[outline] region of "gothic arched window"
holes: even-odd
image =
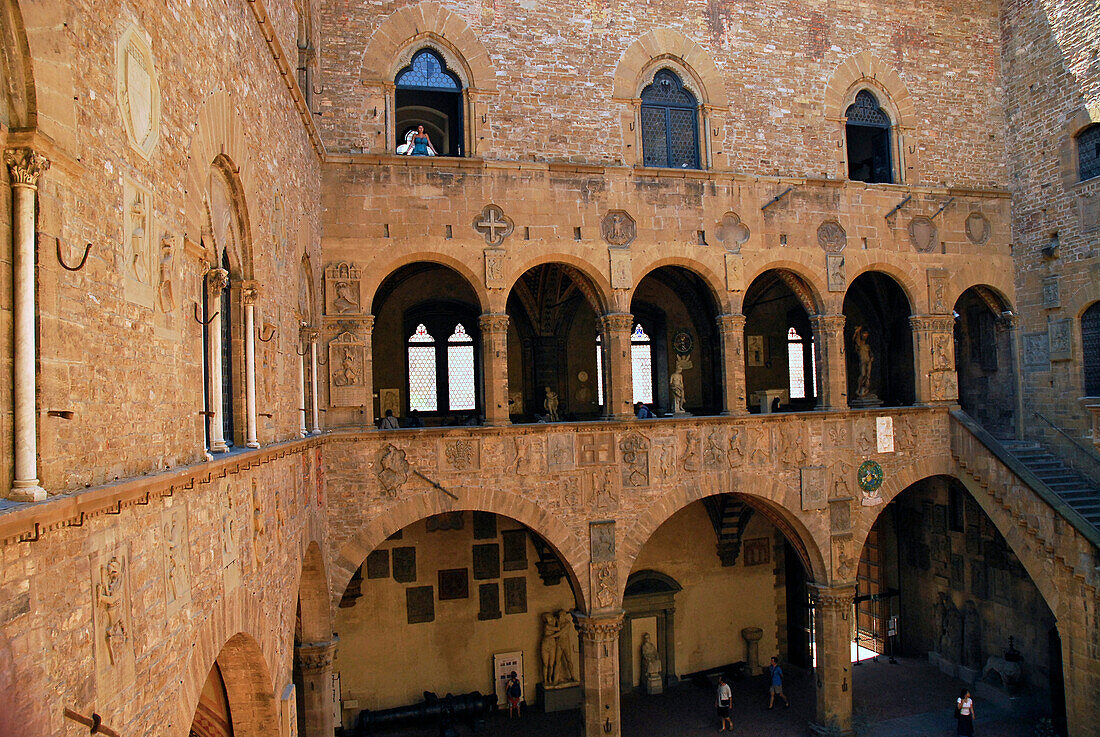
[[[1100,396],[1100,302],[1095,302],[1083,314],[1081,320],[1082,347],[1085,395],[1091,397]]]
[[[1100,176],[1100,124],[1092,124],[1077,134],[1076,139],[1078,155],[1079,173],[1080,181],[1085,181]]]
[[[846,110],[846,133],[848,157],[848,179],[870,183],[890,183],[894,181],[890,134],[892,122],[873,93],[865,89],[858,92],[854,101]]]
[[[432,48],[423,48],[415,53],[409,65],[399,71],[395,78],[395,116],[398,153],[410,152],[405,146],[414,145],[411,136],[422,125],[429,140],[431,152],[444,156],[462,156],[464,143],[462,82],[456,74],[448,69],[442,57]],[[414,147],[411,154],[423,153]],[[422,152],[427,156],[434,153]]]
[[[795,328],[790,327],[787,334],[787,346],[789,385],[789,399],[802,399],[815,397],[817,393],[816,380],[816,358],[814,352],[812,339],[808,341],[800,335]],[[809,374],[809,392],[807,392],[807,374]]]
[[[655,75],[652,83],[643,89],[641,96],[641,131],[644,165],[648,167],[681,168],[699,169],[698,103],[694,95],[684,87],[680,78],[669,69],[662,69]]]
[[[464,324],[453,316],[428,315],[415,324],[406,340],[406,349],[409,409],[421,412],[456,412],[475,411],[478,406],[478,386],[475,336],[468,333]]]
[[[648,405],[653,403],[653,385],[652,342],[650,336],[644,331],[642,324],[637,323],[631,335],[631,365],[633,385],[633,403],[641,402]]]

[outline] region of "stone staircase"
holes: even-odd
[[[1087,521],[1100,530],[1100,489],[1088,479],[1069,467],[1057,456],[1045,449],[1038,443],[1030,441],[1002,440],[1001,444],[1010,454]]]

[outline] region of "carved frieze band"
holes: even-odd
[[[621,613],[614,616],[591,617],[582,615],[576,617],[578,631],[585,640],[596,644],[616,641],[623,625],[623,617]]]
[[[917,315],[910,317],[910,325],[913,330],[919,332],[952,332],[954,327],[954,318],[950,316],[930,315]]]

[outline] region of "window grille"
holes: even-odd
[[[699,168],[699,149],[697,116],[698,104],[691,92],[685,89],[679,77],[669,69],[662,69],[654,76],[654,81],[642,91],[641,124],[644,166],[672,168]]]
[[[1083,130],[1076,138],[1078,152],[1080,181],[1084,181],[1100,176],[1100,124],[1093,124]]]
[[[1100,395],[1100,301],[1090,306],[1082,316],[1081,323],[1083,361],[1084,372],[1084,388],[1086,396],[1095,397]]]
[[[597,386],[597,402],[601,407],[604,403],[604,382],[603,371],[602,348],[602,340],[600,335],[596,335],[596,364]]]
[[[789,387],[789,395],[791,399],[800,399],[805,398],[805,369],[804,346],[803,339],[792,326],[787,333],[788,361]]]
[[[422,49],[415,54],[410,65],[397,74],[395,82],[398,87],[424,89],[458,91],[462,86],[455,75],[447,70],[445,63],[437,53],[430,49]]]
[[[462,324],[458,323],[453,334],[448,339],[447,354],[449,406],[450,410],[472,410],[476,408],[476,401],[473,339],[466,331]]]
[[[419,324],[414,333],[408,340],[409,401],[411,410],[426,411],[436,411],[438,407],[437,393],[436,356],[435,340],[428,332],[424,324]]]
[[[635,327],[631,337],[631,350],[633,390],[633,403],[641,402],[650,405],[653,401],[652,358],[652,345],[650,339],[639,322]]]
[[[858,92],[854,101],[845,112],[847,120],[845,128],[848,158],[848,175],[850,179],[870,183],[893,183],[894,177],[891,144],[891,120],[882,108],[874,94],[865,89]]]
[[[864,125],[880,127],[890,127],[891,123],[890,118],[882,109],[876,97],[867,90],[861,90],[856,96],[855,101],[848,108],[845,115],[848,123],[854,123]]]

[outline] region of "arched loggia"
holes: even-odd
[[[958,374],[959,402],[963,409],[995,436],[1001,438],[1013,438],[1016,432],[1017,389],[1014,365],[1014,351],[1011,328],[1012,316],[1010,308],[998,294],[988,287],[976,286],[963,291],[954,306],[955,363]]]
[[[849,403],[853,408],[882,406],[905,406],[915,402],[915,375],[912,332],[910,325],[911,305],[904,291],[893,278],[881,272],[870,271],[861,274],[853,280],[846,291],[843,304],[847,365]]]

